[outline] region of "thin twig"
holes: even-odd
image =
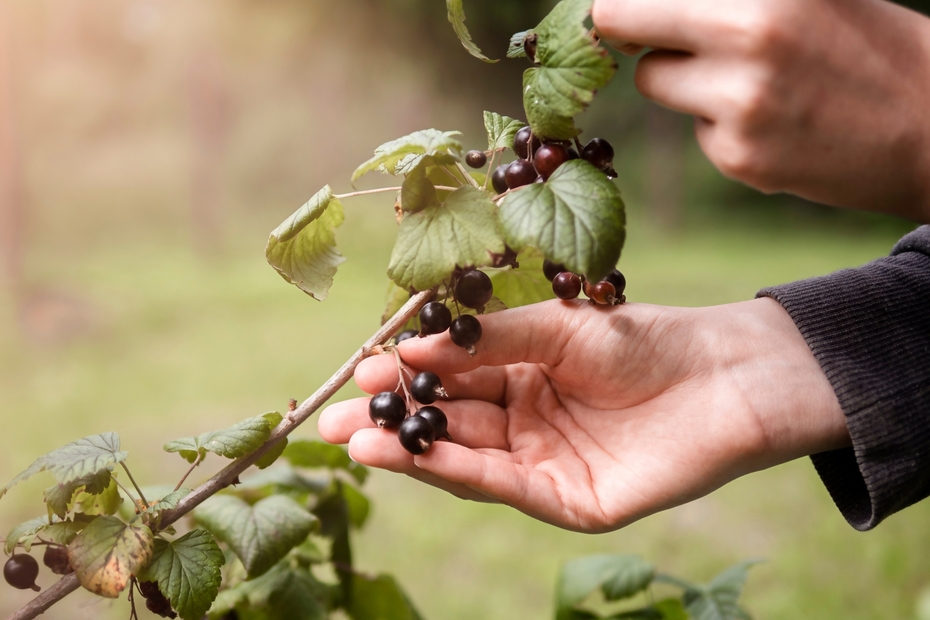
[[[114,477],[113,479],[116,483],[135,505],[138,505],[138,501],[128,489],[121,483],[120,483],[118,479]]]
[[[121,464],[126,473],[139,495],[141,501],[145,507],[148,507],[149,505],[141,489],[134,479],[128,467],[124,460]]]
[[[413,399],[404,379],[404,374],[406,373],[406,369],[402,359],[401,358],[398,349],[394,346],[393,351],[397,364],[399,381],[404,393],[408,411],[413,410]]]
[[[402,190],[402,187],[388,187],[384,188],[381,188],[366,190],[334,195],[335,198],[340,200],[350,198],[367,195],[391,192],[397,192]],[[458,187],[444,186],[436,186],[437,190],[455,191]],[[454,177],[452,178],[457,181]]]
[[[475,179],[471,175],[468,170],[465,169],[460,162],[456,162],[456,166],[468,182],[474,187],[479,187],[479,185]]]
[[[198,456],[184,475],[181,479],[177,484],[174,490],[175,492],[179,490],[183,484],[196,467],[200,464],[205,456],[205,453],[199,453]]]
[[[175,509],[162,512],[161,528],[163,529],[176,522],[210,497],[231,484],[244,471],[272,449],[291,432],[311,416],[351,379],[358,364],[371,354],[372,348],[384,344],[432,298],[436,291],[431,290],[416,294],[359,349],[351,356],[335,374],[295,410],[289,413],[274,430],[268,440],[255,452],[234,461],[180,501]],[[32,620],[79,587],[76,575],[72,573],[64,577],[12,615],[6,620]]]

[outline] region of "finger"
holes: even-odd
[[[653,51],[644,55],[637,63],[635,78],[636,87],[644,96],[668,108],[702,118],[713,119],[715,115],[712,102],[716,99],[713,92],[714,82],[707,77],[710,73],[705,61],[687,53],[663,51]]]
[[[465,485],[452,482],[416,466],[413,455],[409,453],[398,443],[396,435],[390,431],[372,428],[360,431],[354,435],[349,443],[349,454],[355,461],[365,465],[407,475],[420,481],[448,492],[460,498],[475,501],[497,503],[496,498],[490,497]]]
[[[654,0],[595,0],[592,10],[593,22],[601,38],[616,47],[632,44],[655,48],[688,51],[696,51],[699,44],[701,13],[700,9],[705,9],[699,3],[669,0],[657,4]]]
[[[373,424],[368,414],[369,397],[362,397],[336,403],[329,406],[320,413],[317,423],[318,431],[322,439],[333,444],[347,444],[355,432],[365,428],[371,428]]]
[[[500,368],[480,368],[469,373],[456,375],[441,374],[442,385],[452,399],[475,399],[502,404],[506,387],[506,375]],[[362,361],[356,369],[354,377],[358,386],[366,392],[373,394],[383,391],[393,391],[397,385],[398,378],[396,358],[392,355],[378,355]],[[407,366],[415,375],[419,369]],[[430,367],[424,367],[432,372],[437,371]]]

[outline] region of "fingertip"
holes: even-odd
[[[359,388],[371,394],[375,394],[386,389],[390,389],[392,383],[397,383],[397,364],[394,356],[385,354],[366,358],[359,363],[354,372],[354,378]]]

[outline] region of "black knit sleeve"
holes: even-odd
[[[845,269],[830,275],[765,289],[756,295],[774,298],[787,310],[832,384],[847,421],[854,447],[813,455],[813,463],[840,511],[854,528],[865,531],[872,528],[888,516],[930,495],[930,226],[924,226],[900,240],[891,255],[855,269]]]

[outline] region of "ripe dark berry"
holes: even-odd
[[[54,574],[63,575],[73,572],[68,556],[67,551],[64,547],[48,545],[44,553],[43,562]]]
[[[505,164],[497,167],[492,174],[491,181],[492,186],[496,193],[500,194],[505,192],[509,189],[506,180],[506,172],[509,166]]]
[[[605,280],[611,283],[615,289],[615,295],[619,298],[624,294],[626,285],[626,280],[624,275],[620,271],[616,269],[606,276]]]
[[[401,332],[395,336],[395,344],[398,344],[403,341],[417,336],[419,331],[411,329],[409,330],[405,330]]]
[[[39,566],[37,561],[32,556],[25,554],[15,554],[6,561],[3,572],[6,582],[15,588],[24,590],[29,589],[39,592],[40,588],[35,582],[39,572]]]
[[[533,162],[536,170],[542,178],[547,180],[562,164],[569,160],[568,150],[563,146],[559,144],[544,144],[539,148],[534,157]]]
[[[404,399],[394,392],[385,391],[373,396],[369,404],[369,415],[371,420],[380,428],[395,428],[399,426],[406,417],[407,409]]]
[[[489,276],[480,270],[468,270],[457,281],[454,291],[455,299],[464,306],[474,309],[482,309],[491,298],[493,294],[493,285]]]
[[[447,418],[443,411],[437,407],[432,406],[428,406],[420,409],[416,412],[416,416],[422,417],[428,421],[434,430],[434,435],[435,439],[451,439],[447,432],[448,424]]]
[[[532,139],[532,153],[535,153],[537,149],[541,146],[541,141],[533,135],[530,127],[527,126],[520,129],[516,134],[514,140],[514,151],[520,159],[529,159],[530,155],[530,150],[529,146]]]
[[[571,162],[571,160],[576,160],[580,158],[580,156],[578,152],[574,147],[571,147],[567,149],[568,154],[568,158]]]
[[[589,162],[597,168],[606,171],[611,168],[614,156],[614,151],[610,143],[601,138],[594,138],[584,146],[581,155],[582,159]]]
[[[469,315],[463,315],[454,320],[450,329],[450,335],[454,344],[467,349],[470,355],[475,355],[474,345],[480,340],[482,333],[482,329],[480,321],[476,317]]]
[[[448,395],[442,386],[440,378],[435,374],[431,372],[421,372],[415,376],[411,382],[410,388],[410,392],[417,401],[423,404],[431,404],[441,397],[448,398]]]
[[[553,279],[553,291],[556,296],[563,300],[571,300],[575,299],[580,295],[582,288],[582,282],[580,276],[571,272],[561,272]]]
[[[616,291],[613,285],[608,280],[603,280],[595,284],[586,281],[584,285],[584,292],[594,302],[601,305],[614,304],[616,297]]]
[[[398,430],[398,437],[401,444],[409,453],[416,455],[422,454],[426,452],[435,440],[435,432],[432,425],[426,418],[414,415],[406,419],[401,425]]]
[[[452,314],[448,307],[439,302],[430,302],[421,309],[419,316],[421,327],[419,334],[421,337],[441,333],[449,329],[452,322]]]
[[[560,273],[568,271],[567,270],[564,265],[555,263],[545,258],[543,265],[543,272],[545,276],[550,282],[554,281],[555,277]]]
[[[475,169],[482,168],[487,162],[487,156],[483,151],[473,150],[467,153],[465,157],[465,161],[467,165]]]
[[[537,179],[537,173],[535,167],[527,159],[517,159],[508,166],[505,176],[507,184],[510,189],[516,189],[532,183]]]

